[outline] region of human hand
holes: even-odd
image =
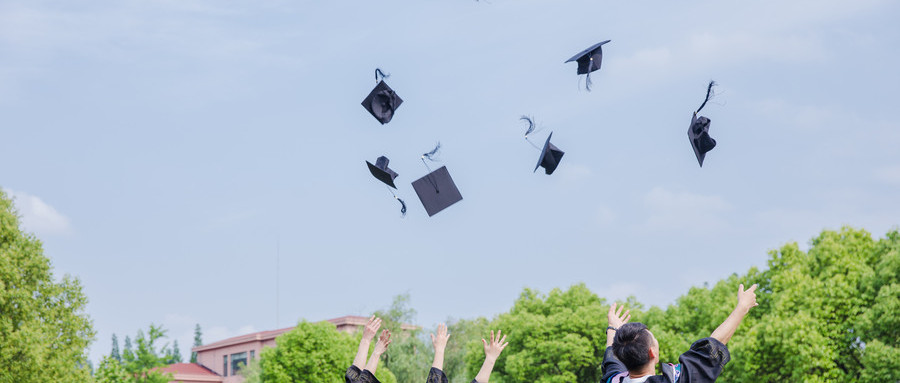
[[[382,321],[380,318],[377,318],[373,315],[368,321],[363,330],[363,335],[362,339],[367,341],[371,341],[376,336],[377,332],[381,325]]]
[[[388,329],[382,330],[382,332],[380,337],[375,346],[373,351],[373,355],[375,354],[379,355],[383,353],[391,342],[391,333]]]
[[[431,334],[432,343],[434,348],[435,352],[443,352],[446,347],[450,335],[448,332],[447,326],[444,324],[440,324],[437,329],[437,335]]]
[[[493,330],[492,329],[490,343],[483,339],[484,348],[486,359],[496,360],[499,356],[502,351],[508,344],[508,342],[505,342],[506,336],[501,337],[501,330],[498,330],[495,338]]]
[[[740,283],[738,293],[738,302],[737,307],[747,311],[751,308],[757,306],[755,290],[756,290],[759,284],[755,284],[745,291],[744,289],[744,285]]]
[[[608,325],[613,327],[617,329],[626,323],[630,320],[630,309],[625,311],[624,314],[622,312],[624,305],[617,307],[617,303],[614,302],[610,307],[608,313]]]

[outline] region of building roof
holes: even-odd
[[[161,372],[173,374],[173,378],[177,381],[184,380],[195,382],[222,382],[224,378],[211,370],[201,365],[194,363],[178,363],[156,368]]]
[[[190,351],[196,352],[254,341],[265,341],[276,338],[278,336],[295,328],[293,326],[281,329],[265,331],[242,335],[230,338],[204,345],[193,347]],[[369,318],[361,316],[344,316],[342,317],[326,320],[336,326],[345,326],[349,325],[356,326],[365,326]],[[420,327],[408,324],[401,324],[401,330],[415,330]]]

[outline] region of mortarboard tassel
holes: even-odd
[[[426,158],[431,161],[436,161],[434,157],[437,153],[441,147],[441,146],[440,142],[438,142],[435,147],[434,149],[429,152],[422,154],[423,163]]]
[[[386,78],[390,77],[390,74],[385,74],[380,68],[376,68],[375,71],[375,73],[376,83]]]
[[[591,90],[592,81],[591,80],[591,72],[588,72],[586,75],[586,79],[585,86],[586,90],[590,92]]]
[[[435,146],[436,147],[429,152],[422,154],[421,159],[429,173],[428,178],[429,183],[434,187],[435,191],[439,193],[439,189],[436,182],[432,179],[431,175],[432,171],[425,160],[426,158],[431,161],[436,161],[435,156],[440,149],[441,145],[439,141]]]
[[[706,104],[714,95],[712,92],[712,88],[717,85],[714,81],[710,81],[707,92],[706,97],[704,101],[699,108],[695,112],[695,114],[699,113],[705,106]]]
[[[402,217],[405,217],[407,211],[407,207],[404,201],[398,197],[395,196],[395,200],[396,199],[400,202],[401,206],[401,213]]]
[[[528,116],[523,115],[519,119],[526,121],[529,125],[529,126],[525,134],[525,139],[535,148],[539,150],[540,150],[540,148],[528,139],[528,136],[535,131],[536,126],[534,122],[533,123],[533,118]]]

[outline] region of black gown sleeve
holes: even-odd
[[[730,354],[726,345],[713,338],[709,337],[698,340],[691,345],[690,349],[679,357],[680,367],[680,376],[677,381],[680,383],[697,383],[714,382],[721,373],[725,364],[730,361]]]
[[[379,381],[371,372],[367,370],[364,370],[360,373],[358,382],[361,383],[380,383]]]
[[[611,347],[607,347],[604,356],[601,368],[602,376],[602,383],[610,383],[610,379],[622,373],[627,373],[627,369],[623,363],[616,358]]]
[[[361,372],[358,367],[354,366],[356,365],[351,365],[347,370],[345,374],[345,383],[356,383],[359,381],[359,377]]]
[[[432,367],[429,372],[429,374],[427,378],[426,383],[448,383],[448,379],[442,370]]]

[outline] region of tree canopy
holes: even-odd
[[[58,281],[54,278],[50,261],[44,254],[41,242],[31,234],[24,233],[20,228],[19,218],[11,200],[0,189],[0,349],[1,383],[58,382],[87,382],[91,379],[85,350],[95,335],[91,321],[84,311],[87,300],[78,279],[67,276]]]
[[[247,383],[261,382],[282,383],[304,382],[311,383],[343,383],[346,369],[352,364],[361,334],[352,335],[337,331],[335,325],[328,322],[311,323],[302,320],[294,329],[276,338],[276,347],[262,349],[257,367],[253,361],[245,374]],[[383,383],[394,383],[398,381],[387,367],[381,366],[376,371],[376,377]]]

